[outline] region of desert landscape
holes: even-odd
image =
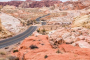
[[[90,60],[90,52],[89,54],[90,48],[90,0],[67,0],[63,2],[62,0],[39,0],[41,1],[35,0],[28,0],[24,1],[20,0],[10,0],[12,1],[4,2],[0,2],[0,60]]]

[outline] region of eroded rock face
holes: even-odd
[[[9,2],[0,2],[0,5],[4,6],[8,5],[12,5],[17,7],[23,2],[21,1],[11,1]]]
[[[0,18],[0,31],[2,31],[2,27],[1,20]]]
[[[88,15],[80,16],[75,18],[72,24],[72,27],[81,27],[90,28],[90,14]]]
[[[60,6],[60,10],[78,10],[83,9],[89,6],[90,5],[90,1],[88,0],[83,0],[82,2],[82,0],[74,2],[74,4],[72,1],[68,1],[63,3],[62,1],[56,0],[50,0],[40,1],[26,0],[25,2],[21,1],[16,1],[4,2],[0,2],[0,5],[4,6],[7,5],[12,5],[18,7],[28,8],[32,7],[30,8],[41,7],[45,6],[48,7],[53,6],[55,4],[60,4],[59,8]]]
[[[22,25],[21,24],[21,23],[18,19],[14,17],[4,13],[0,13],[1,15],[0,16],[2,24],[7,30],[15,34],[18,34],[19,33],[24,29]]]
[[[24,2],[18,6],[21,7],[28,8],[29,7],[33,8],[37,7],[41,7],[46,6],[46,7],[53,6],[55,4],[60,4],[62,2],[60,1],[28,1]]]
[[[60,8],[61,12],[63,10],[78,10],[83,9],[87,7],[86,5],[82,4],[82,2],[76,1],[77,2],[68,1],[66,2],[65,2],[61,4],[60,3]]]
[[[77,0],[83,4],[83,5],[88,6],[90,5],[90,0]]]
[[[56,30],[56,31],[53,33],[52,34],[49,34],[49,40],[51,44],[54,48],[57,48],[59,44],[60,45],[60,44],[66,43],[66,44],[72,44],[73,42],[74,46],[76,46],[78,44],[79,47],[81,47],[81,48],[90,48],[90,45],[89,44],[90,41],[89,40],[90,40],[89,37],[90,37],[90,32],[89,29],[83,28],[82,27],[75,27],[75,28],[64,28],[64,27],[62,27]],[[61,42],[58,41],[58,39],[61,40]],[[81,46],[83,44],[83,46]],[[85,46],[83,47],[83,46]],[[83,40],[83,41],[82,40]],[[82,42],[82,43],[81,43]]]
[[[90,44],[87,44],[89,43],[82,40],[80,41],[78,41],[72,44],[74,46],[78,46],[82,48],[90,48]]]
[[[48,36],[46,35],[40,35],[36,37],[34,36],[33,36],[26,38],[18,48],[18,52],[13,53],[13,55],[19,57],[20,60],[23,60],[21,59],[26,60],[53,60],[51,59],[56,60],[71,60],[69,59],[73,60],[78,59],[83,59],[90,60],[90,52],[89,54],[90,49],[88,49],[82,48],[82,49],[78,47],[74,47],[70,45],[65,44],[59,45],[60,46],[56,49],[53,49],[48,40]],[[58,40],[60,40],[59,38]]]
[[[6,28],[2,25],[1,18],[0,21],[0,39],[9,37],[13,35],[12,33],[5,29]]]

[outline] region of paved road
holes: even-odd
[[[50,15],[51,14],[46,14],[48,15],[45,15],[36,19],[36,21],[40,23],[40,22],[40,19],[46,16]],[[46,25],[46,24],[45,20],[44,22],[41,22],[42,25]]]
[[[48,15],[45,15],[36,19],[37,22],[40,22],[40,19],[46,16],[50,15],[51,14],[46,14]]]
[[[31,35],[37,28],[37,26],[32,26],[29,28],[24,32],[20,34],[10,38],[6,39],[2,41],[0,41],[0,49],[14,44],[19,42],[23,40],[27,37]],[[44,17],[48,15],[50,14],[48,14],[46,15],[45,15],[36,19],[36,21],[40,22],[40,18]]]
[[[24,32],[16,36],[6,39],[7,40],[0,41],[0,48],[3,48],[10,45],[17,43],[21,41],[32,34],[37,28],[37,26],[32,26]]]
[[[43,22],[40,24],[45,25],[46,25],[46,22]]]

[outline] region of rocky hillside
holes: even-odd
[[[90,14],[88,15],[80,16],[75,18],[73,22],[72,27],[81,27],[90,28]]]
[[[37,37],[33,36],[26,38],[18,48],[19,49],[14,50],[13,54],[12,52],[13,56],[15,56],[21,60],[23,59],[24,60],[80,60],[78,59],[84,60],[82,59],[86,60],[90,60],[90,52],[89,54],[90,49],[83,48],[71,46],[71,45],[64,44],[58,45],[60,46],[56,49],[53,49],[53,48],[49,42],[48,37],[47,35],[38,35]]]
[[[26,29],[21,25],[21,23],[18,19],[14,17],[4,13],[0,13],[0,16],[2,24],[6,29],[16,35],[17,34],[18,34],[22,31],[24,30],[22,29]]]
[[[17,7],[23,2],[21,1],[11,1],[9,2],[0,2],[0,5],[4,6],[8,5],[12,5]]]
[[[28,1],[24,2],[18,6],[20,7],[29,8],[29,7],[33,8],[37,7],[41,7],[46,6],[46,7],[53,6],[55,4],[60,4],[62,2],[60,1],[33,1],[29,2],[31,1],[27,2]]]
[[[58,1],[49,0],[51,1],[36,1],[26,0],[28,1],[23,2],[25,1],[16,1],[4,2],[0,2],[0,5],[4,6],[7,5],[13,5],[17,7],[31,8],[30,7],[32,8],[39,7],[47,6],[45,7],[53,6],[55,4],[60,4],[60,7],[59,5],[61,11],[62,10],[76,10],[80,9],[78,10],[88,7],[90,5],[90,1],[88,0],[86,0],[82,1],[82,0],[74,2],[70,1],[64,2],[56,0]]]
[[[73,45],[74,46],[78,46],[82,48],[90,48],[90,30],[89,32],[90,29],[88,29],[80,27],[71,28],[69,27],[62,27],[60,28],[59,28],[55,31],[54,32],[52,31],[54,33],[49,33],[48,37],[49,35],[49,40],[51,44],[54,48],[57,48],[60,44],[64,44],[64,43]],[[82,43],[81,44],[81,42],[82,42]]]
[[[0,18],[0,39],[1,39],[12,36],[13,35],[10,31],[6,30],[4,26],[2,25],[1,20]]]

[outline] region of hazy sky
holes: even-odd
[[[0,0],[1,1],[12,1],[10,0]],[[68,1],[66,0],[60,0],[64,2],[64,1]],[[26,0],[21,0],[24,1]],[[41,0],[36,0],[39,1]]]

